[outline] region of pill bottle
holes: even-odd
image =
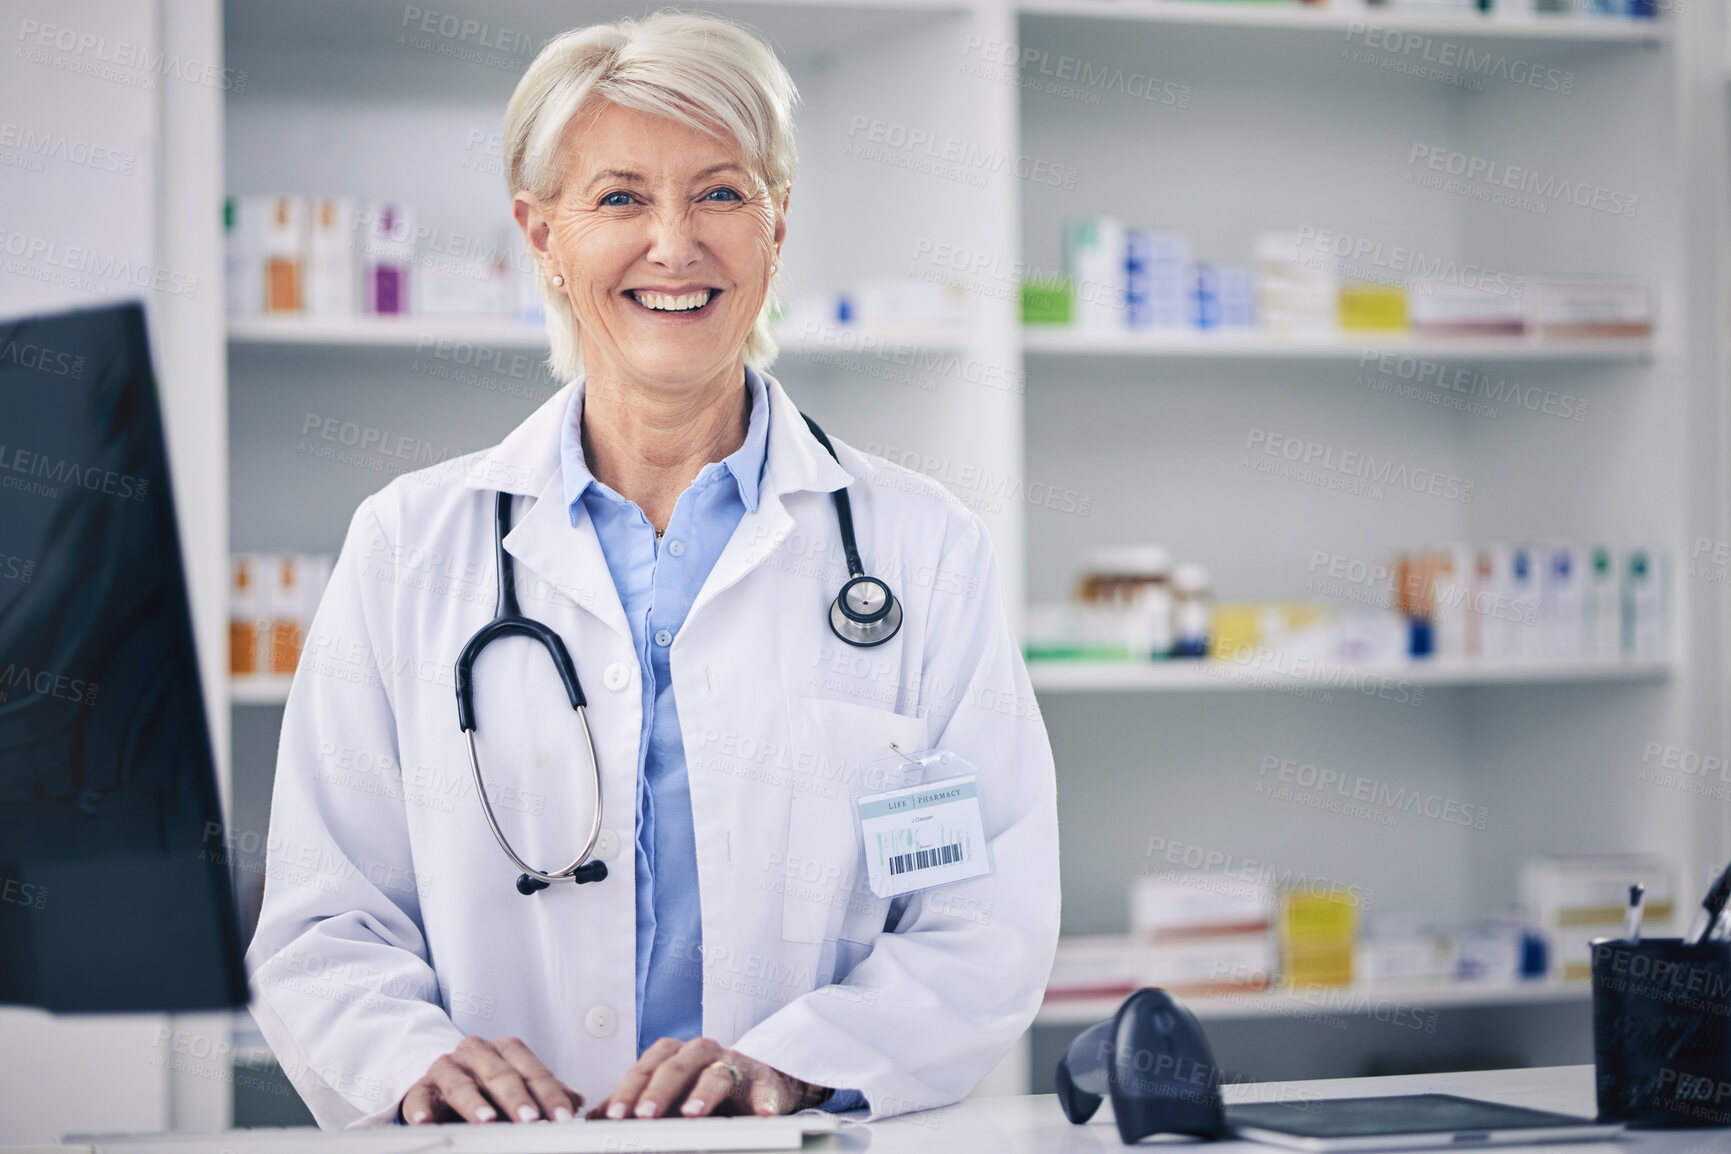
[[[263,672],[264,653],[267,639],[260,620],[265,617],[264,570],[268,563],[261,565],[261,559],[248,555],[238,555],[231,558],[230,623],[230,677],[251,677]]]
[[[1171,653],[1173,642],[1172,568],[1169,552],[1156,544],[1096,549],[1085,555],[1077,586],[1077,599],[1087,605],[1117,608],[1122,612],[1128,648],[1133,656],[1163,658]]]
[[[1186,563],[1177,566],[1172,575],[1173,605],[1173,638],[1172,657],[1204,657],[1208,654],[1212,606],[1209,570],[1198,564]]]

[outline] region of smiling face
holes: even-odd
[[[517,192],[513,209],[537,260],[566,281],[562,289],[581,325],[586,377],[671,394],[685,393],[722,380],[738,382],[746,339],[764,302],[785,230],[785,195],[778,204],[738,144],[657,115],[606,103],[575,118],[564,136],[562,189],[556,202],[539,202],[527,192]]]

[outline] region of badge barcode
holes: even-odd
[[[892,856],[889,860],[890,872],[892,876],[902,873],[961,861],[963,856],[959,843]]]

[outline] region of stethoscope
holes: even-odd
[[[460,725],[466,739],[475,786],[486,820],[502,850],[523,872],[515,884],[519,892],[527,896],[558,882],[588,883],[603,880],[608,872],[605,861],[590,859],[601,833],[601,778],[586,714],[586,700],[571,657],[560,636],[550,627],[521,613],[515,592],[513,560],[503,544],[510,527],[512,494],[500,491],[495,500],[495,551],[498,592],[495,616],[467,641],[455,663],[454,677]],[[547,649],[577,717],[592,776],[593,820],[583,851],[565,867],[548,873],[534,869],[517,854],[499,824],[487,793],[477,751],[473,671],[476,658],[493,639],[511,635],[528,636]],[[829,627],[842,641],[857,647],[873,647],[889,641],[900,629],[904,612],[886,582],[866,574],[858,552],[848,491],[845,486],[832,492],[849,576],[828,612]],[[828,437],[810,417],[801,414],[809,430],[833,459],[840,460]]]

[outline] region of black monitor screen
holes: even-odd
[[[234,908],[220,840],[206,837],[221,821],[156,391],[141,308],[122,306],[0,323],[0,1002],[37,1005],[55,1011],[195,1010],[244,1004],[246,993]]]

